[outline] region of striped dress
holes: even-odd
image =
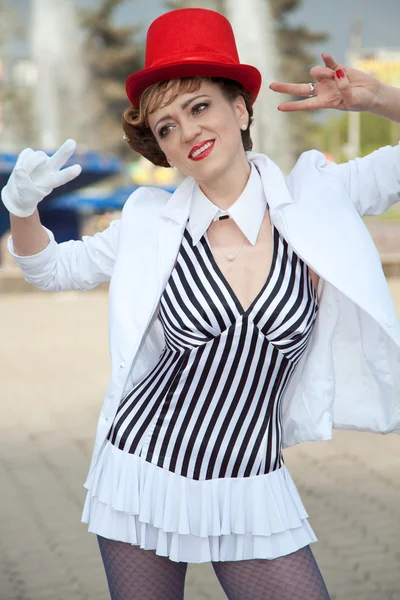
[[[280,405],[284,390],[310,339],[318,308],[317,298],[307,267],[289,247],[277,230],[273,227],[273,257],[267,280],[250,306],[245,310],[216,263],[206,233],[195,246],[187,227],[176,262],[160,301],[159,316],[165,334],[165,347],[155,367],[122,400],[108,436],[95,482],[91,486],[91,515],[89,529],[101,535],[139,545],[177,561],[240,560],[251,558],[271,558],[292,552],[315,540],[302,503],[283,461],[281,438]]]

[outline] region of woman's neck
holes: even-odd
[[[240,166],[230,170],[221,176],[210,182],[206,182],[202,181],[198,182],[199,187],[211,202],[222,209],[227,209],[239,198],[246,186],[250,176],[251,166],[245,155],[245,159]]]

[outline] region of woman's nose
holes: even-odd
[[[181,123],[181,130],[182,138],[184,142],[190,142],[194,139],[199,135],[201,131],[201,127],[197,124],[189,120]]]

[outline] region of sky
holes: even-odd
[[[350,44],[350,36],[351,24],[354,19],[362,20],[363,40],[363,47],[368,49],[383,48],[400,49],[399,25],[400,21],[400,0],[303,0],[302,6],[289,17],[289,21],[295,25],[305,25],[312,31],[329,33],[330,38],[326,42],[313,46],[317,62],[321,62],[320,56],[322,52],[330,52],[339,63],[346,64],[346,53]],[[165,0],[126,0],[116,12],[116,21],[120,24],[143,24],[143,35],[151,21],[165,11]],[[29,14],[30,0],[13,0],[13,6],[20,9],[25,16],[25,20],[29,22]],[[100,4],[99,0],[75,0],[77,6],[91,8],[95,7]],[[202,7],[200,1],[197,6]],[[60,2],[64,0],[53,0]]]
[[[399,27],[400,21],[400,0],[303,0],[302,7],[290,16],[290,22],[297,25],[305,25],[313,31],[329,33],[330,38],[327,42],[313,46],[317,57],[324,51],[332,54],[338,62],[345,63],[347,50],[350,42],[351,21],[356,18],[362,21],[363,37],[363,47],[370,49],[381,47],[396,49],[400,49]],[[146,29],[151,21],[165,11],[165,2],[161,0],[127,0],[119,9],[117,15],[117,21],[121,23],[142,23]],[[79,6],[92,7],[98,5],[98,0],[75,0]],[[200,1],[197,7],[201,7]]]

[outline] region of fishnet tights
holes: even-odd
[[[98,536],[98,540],[107,578],[111,600],[184,600],[184,586],[187,567],[187,562],[174,562],[165,557],[156,555],[154,550],[144,550],[139,547],[122,542],[110,540]]]
[[[329,595],[321,574],[310,547],[308,546],[291,554],[271,560],[259,559],[240,561],[214,562],[212,564],[219,581],[229,600],[330,600]]]
[[[229,600],[329,600],[329,595],[316,562],[310,548],[306,547],[292,554],[272,560],[257,559],[240,561],[212,562],[212,564],[218,579]],[[126,543],[109,540],[98,536],[99,544],[112,600],[183,600],[187,563],[182,561],[178,563],[157,555],[154,550],[144,550]]]

